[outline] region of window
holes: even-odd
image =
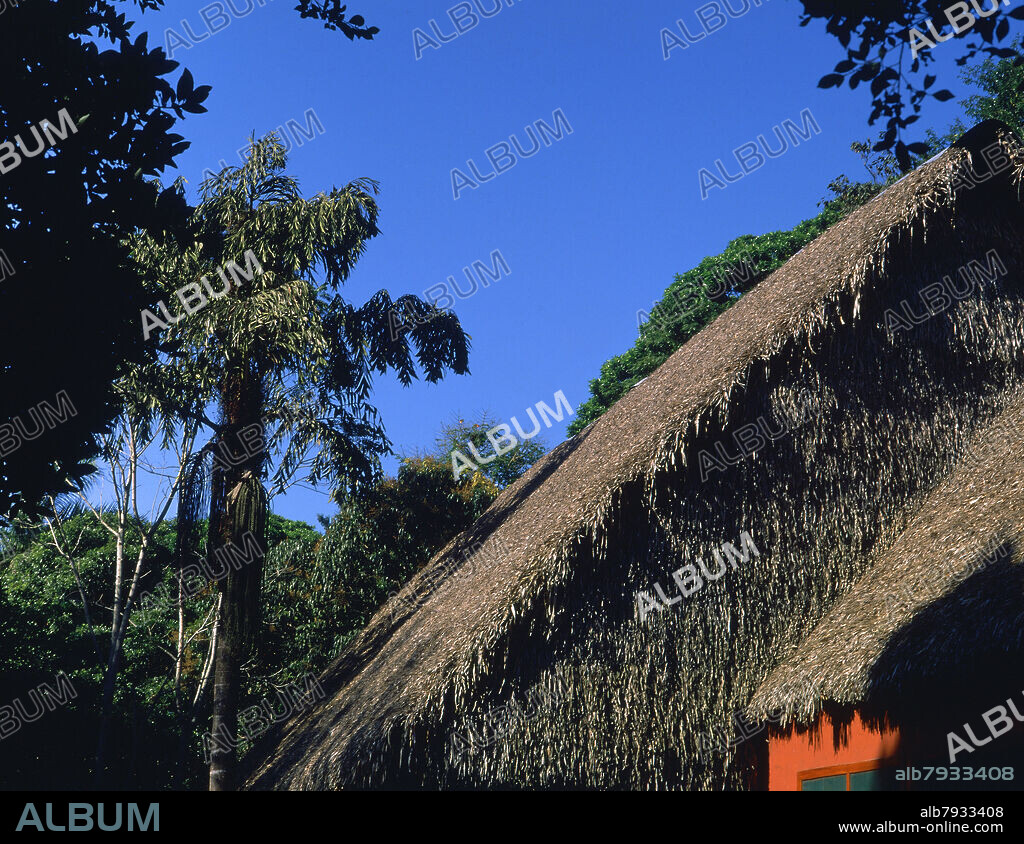
[[[836,766],[801,772],[797,776],[800,791],[885,791],[892,777],[886,777],[886,770],[881,767],[884,760],[875,760],[868,762]]]
[[[880,791],[885,790],[884,784],[883,772],[878,769],[860,772],[850,773],[849,778],[849,791]]]
[[[847,779],[846,775],[834,775],[802,780],[801,785],[801,791],[847,791]]]

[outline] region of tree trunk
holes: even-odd
[[[222,390],[223,429],[220,452],[214,456],[208,559],[217,558],[227,571],[219,581],[221,598],[214,665],[212,736],[209,785],[211,792],[236,789],[238,707],[240,694],[240,666],[254,645],[265,545],[266,497],[261,484],[265,455],[261,418],[263,400],[261,380],[253,368],[225,375]],[[232,550],[247,548],[246,534],[256,534],[259,555],[236,570]],[[243,431],[260,433],[258,438],[238,435]]]
[[[231,603],[230,591],[226,591],[222,605],[221,632],[216,646],[214,670],[212,736],[228,736],[228,744],[218,741],[213,742],[211,749],[209,785],[209,791],[229,791],[235,788],[237,725],[239,686],[240,644],[224,611]]]
[[[220,612],[222,597],[218,595],[215,610],[208,654],[206,658],[192,703],[191,716],[193,720],[197,719],[204,706],[213,670],[220,619]]]
[[[100,723],[95,760],[95,769],[94,776],[96,789],[106,785],[106,767],[110,727],[112,716],[115,686],[120,666],[121,648],[115,644],[112,648],[109,661],[105,670],[102,690]]]
[[[128,630],[128,625],[137,596],[149,538],[143,536],[128,596],[120,610],[118,626],[112,630],[111,648],[104,675],[101,703],[100,723],[94,773],[96,787],[100,788],[106,782],[106,768],[110,727],[113,717],[114,698],[117,679],[121,665],[124,641]],[[123,553],[119,549],[119,581],[123,580],[120,575],[123,564]],[[123,538],[119,536],[120,548],[124,548]]]
[[[196,721],[201,718],[205,721],[206,700],[213,674],[221,599],[218,594],[212,612],[212,616],[209,646],[198,681],[196,690],[190,706],[183,703],[179,716],[180,726],[178,748],[178,790],[185,788],[191,766],[190,761],[193,752],[191,747],[192,729]]]

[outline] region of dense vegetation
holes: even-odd
[[[336,516],[322,519],[323,535],[309,525],[272,516],[268,520],[261,631],[255,649],[244,667],[239,711],[268,702],[281,711],[282,689],[303,686],[303,678],[318,674],[365,625],[374,612],[451,538],[471,525],[498,495],[499,487],[479,471],[454,481],[447,453],[404,458],[395,477],[384,478],[363,495],[341,495]],[[58,522],[59,547],[74,550],[70,558],[60,553],[49,531],[21,538],[9,532],[4,538],[5,559],[0,571],[0,705],[11,705],[16,698],[31,716],[35,707],[26,692],[44,683],[55,688],[58,671],[68,676],[76,694],[73,703],[6,735],[13,725],[0,721],[5,763],[0,768],[0,788],[78,788],[92,781],[96,726],[101,712],[105,639],[110,637],[109,585],[116,555],[115,540],[90,512],[78,512]],[[182,613],[186,643],[180,673],[175,672],[175,645],[179,622],[176,594],[175,545],[178,525],[170,520],[159,526],[144,577],[144,594],[123,644],[123,664],[114,699],[112,741],[107,754],[108,786],[116,788],[199,788],[205,786],[203,735],[209,731],[210,691],[203,673],[209,662],[217,588],[210,582],[183,600]],[[458,441],[459,429],[448,427],[440,439]],[[243,735],[240,749],[244,754],[251,741]],[[129,542],[129,555],[138,552],[137,542]],[[203,543],[208,523],[199,526]],[[520,454],[514,462],[528,466]]]

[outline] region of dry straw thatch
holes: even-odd
[[[450,543],[407,588],[476,547],[465,577],[454,577],[416,610],[390,602],[320,679],[328,699],[278,730],[250,755],[250,788],[431,787],[528,787],[739,788],[751,785],[755,762],[745,747],[708,759],[697,745],[700,733],[727,727],[774,668],[802,642],[827,612],[908,527],[928,495],[948,480],[973,437],[1004,408],[1024,377],[1023,210],[1018,195],[1024,148],[1002,125],[989,123],[896,184],[804,249],[690,341],[588,429],[555,449],[501,496],[473,527]],[[670,609],[639,621],[635,594],[740,535],[748,530],[762,553]],[[994,249],[1009,273],[910,331],[886,329],[885,310]],[[499,740],[471,754],[454,752],[451,737],[512,697],[558,687],[568,689],[555,708],[511,725]],[[738,464],[701,482],[697,455],[738,432],[762,417],[776,430],[800,414],[797,406],[808,391],[816,398],[817,413]],[[959,174],[984,169],[979,150],[996,141],[1014,165],[971,190],[953,190]]]

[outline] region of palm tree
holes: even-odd
[[[203,200],[194,211],[192,243],[168,235],[161,241],[140,237],[133,250],[142,272],[153,285],[174,285],[183,313],[144,316],[143,322],[160,327],[160,350],[179,373],[184,359],[198,394],[204,391],[220,406],[216,423],[201,411],[179,408],[184,417],[198,413],[215,434],[189,475],[192,486],[209,484],[210,522],[207,555],[210,560],[233,548],[259,546],[258,555],[220,580],[221,602],[214,670],[213,734],[230,740],[216,743],[210,766],[210,790],[233,789],[240,667],[257,638],[268,495],[285,489],[300,473],[310,483],[326,482],[355,491],[370,486],[380,475],[379,456],[391,451],[380,418],[369,402],[373,374],[393,370],[402,384],[409,385],[421,368],[428,381],[438,381],[448,369],[458,374],[468,373],[468,339],[454,314],[436,311],[415,295],[394,300],[383,290],[357,308],[337,294],[369,240],[378,234],[377,183],[364,179],[305,200],[296,181],[283,173],[287,160],[282,143],[272,134],[251,143],[244,165],[227,168],[201,185]],[[182,496],[188,510],[204,499],[192,489]],[[199,514],[179,511],[181,530]],[[391,331],[394,312],[403,314],[400,331]]]

